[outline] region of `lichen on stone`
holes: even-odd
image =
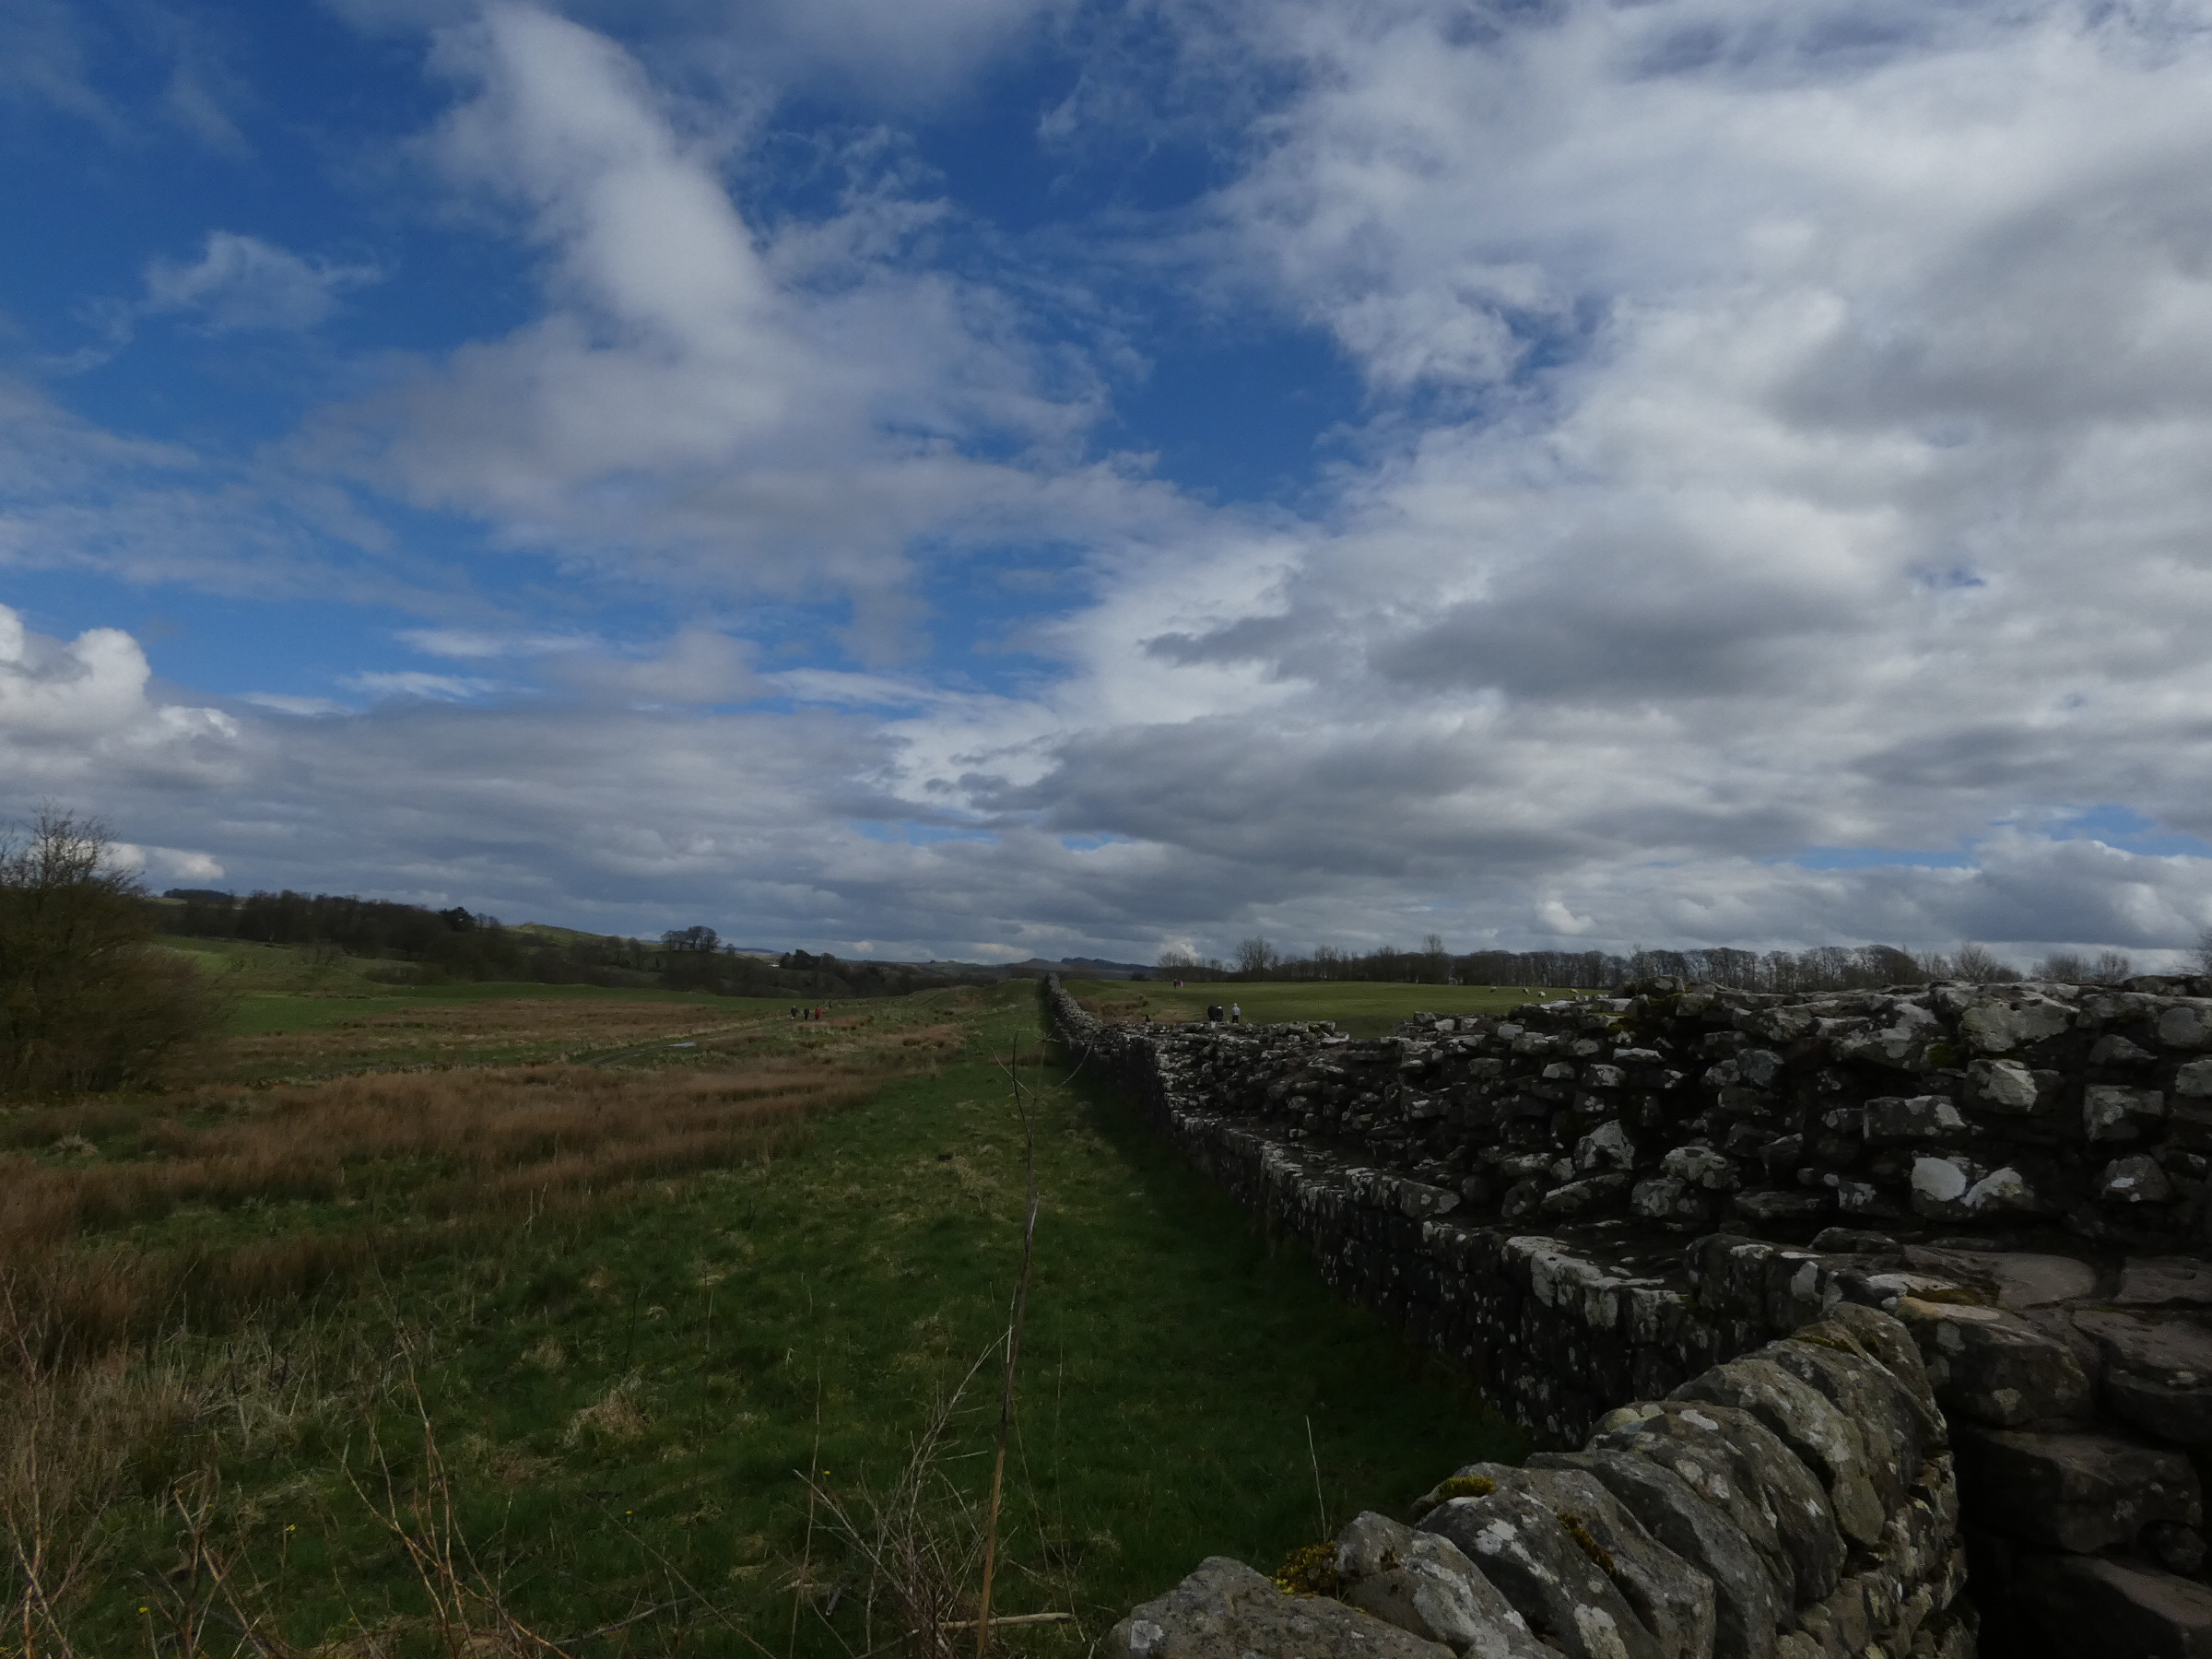
[[[1277,1586],[1288,1594],[1301,1595],[1335,1596],[1342,1586],[1335,1543],[1322,1542],[1294,1548],[1272,1577]]]

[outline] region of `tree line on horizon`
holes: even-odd
[[[173,888],[163,894],[158,928],[176,935],[329,948],[352,958],[391,963],[394,982],[513,982],[700,992],[730,995],[842,999],[896,995],[971,979],[895,964],[841,961],[831,954],[794,950],[771,960],[724,942],[714,928],[700,924],[664,933],[657,941],[618,935],[554,935],[504,925],[496,916],[458,907],[444,910],[353,896],[261,890],[241,896],[209,888]]]
[[[2074,983],[2121,982],[2136,971],[2128,955],[2110,948],[2093,958],[2053,952],[2023,971],[1977,944],[1962,944],[1953,952],[1913,952],[1885,945],[1815,947],[1805,950],[1759,952],[1720,946],[1684,950],[1638,948],[1630,953],[1485,950],[1453,954],[1439,935],[1430,935],[1419,949],[1407,950],[1386,945],[1361,953],[1322,945],[1304,956],[1288,956],[1262,935],[1243,940],[1229,960],[1173,948],[1159,956],[1155,973],[1206,981],[1359,981],[1449,985],[1499,985],[1611,991],[1659,975],[1760,993],[1794,994],[1874,988],[1941,980],[1992,983],[2035,980]],[[2212,956],[2200,945],[2200,971],[2212,971]]]

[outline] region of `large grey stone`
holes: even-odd
[[[2024,1557],[2017,1562],[2014,1592],[2025,1621],[2041,1635],[2046,1653],[2069,1658],[2096,1654],[2125,1655],[2129,1659],[2212,1659],[2212,1588],[2137,1565],[2077,1556]]]
[[[1710,1194],[1690,1182],[1675,1176],[1658,1175],[1639,1182],[1631,1191],[1631,1207],[1636,1215],[1646,1219],[1675,1224],[1701,1222],[1711,1218],[1712,1204]]]
[[[2148,1257],[2129,1259],[2123,1267],[2119,1290],[2113,1300],[2122,1307],[2182,1305],[2212,1308],[2212,1263],[2187,1257]],[[2212,1068],[2212,1062],[2195,1063]]]
[[[1966,1010],[1960,1018],[1960,1035],[1978,1053],[2005,1054],[2066,1030],[2073,1014],[2064,1004],[2030,993],[2014,996],[1980,1001]]]
[[[1218,1557],[1209,1559],[1174,1589],[1139,1606],[1110,1631],[1105,1647],[1112,1659],[1246,1659],[1253,1654],[1277,1659],[1451,1659],[1451,1650],[1329,1598],[1288,1594],[1264,1575],[1240,1562]]]
[[[1759,1225],[1808,1222],[1824,1217],[1833,1206],[1832,1196],[1822,1189],[1800,1189],[1761,1188],[1735,1192],[1730,1198],[1730,1207],[1736,1216]]]
[[[1439,1535],[1420,1532],[1371,1512],[1358,1516],[1337,1537],[1335,1564],[1340,1582],[1339,1599],[1428,1641],[1444,1644],[1463,1659],[1555,1659],[1556,1651],[1535,1638],[1522,1616],[1456,1546]]]
[[[1822,1323],[1761,1349],[1759,1356],[1823,1395],[1859,1429],[1867,1454],[1867,1477],[1885,1511],[1900,1504],[1923,1460],[1940,1443],[1907,1386],[1862,1350],[1845,1332],[1829,1341]]]
[[[2136,1153],[2116,1158],[2105,1165],[2097,1181],[2096,1194],[2103,1202],[2125,1206],[2170,1204],[2177,1194],[2171,1182],[2157,1160],[2147,1154]]]
[[[1418,1529],[1444,1536],[1468,1556],[1524,1617],[1535,1632],[1572,1659],[1658,1659],[1658,1646],[1614,1583],[1549,1508],[1524,1493],[1499,1491],[1484,1497],[1453,1498],[1424,1515]]]
[[[1967,1135],[1970,1127],[1951,1100],[1945,1096],[1925,1095],[1912,1097],[1879,1097],[1868,1100],[1863,1110],[1862,1135],[1869,1144],[1899,1144],[1945,1140]]]
[[[1583,1541],[1596,1545],[1603,1567],[1668,1659],[1703,1659],[1711,1653],[1714,1626],[1714,1586],[1708,1576],[1657,1541],[1601,1482],[1578,1470],[1483,1464],[1461,1472],[1489,1479],[1496,1489],[1521,1491],[1547,1506]]]
[[[1815,1477],[1782,1441],[1753,1417],[1736,1408],[1700,1402],[1665,1401],[1623,1408],[1603,1419],[1590,1447],[1636,1452],[1665,1464],[1702,1494],[1725,1506],[1731,1519],[1760,1547],[1772,1549],[1783,1562],[1795,1601],[1818,1600],[1834,1589],[1845,1552],[1830,1500]]]
[[[1894,1316],[1861,1304],[1845,1301],[1830,1309],[1822,1323],[1825,1327],[1841,1332],[1897,1380],[1918,1408],[1926,1425],[1935,1431],[1930,1447],[1938,1449],[1944,1444],[1943,1423],[1925,1364],[1911,1330]]]
[[[1895,1314],[1912,1332],[1938,1399],[1949,1416],[2003,1427],[2048,1418],[2088,1417],[2091,1408],[2089,1382],[2070,1348],[2018,1316],[1999,1309],[1960,1303],[1930,1301],[1909,1296],[1898,1299]]]
[[[2041,1087],[2034,1074],[2019,1062],[2001,1060],[1976,1060],[1969,1066],[1968,1086],[1975,1100],[1987,1109],[2006,1115],[2030,1116],[2036,1112],[2042,1096]]]
[[[2104,1399],[2116,1416],[2157,1436],[2190,1445],[2212,1444],[2212,1331],[2189,1312],[2152,1314],[2121,1310],[2086,1310],[2073,1314],[2074,1326],[2092,1338],[2103,1353]]]
[[[2167,1115],[2163,1097],[2159,1091],[2112,1085],[2089,1085],[2084,1088],[2083,1113],[2085,1130],[2090,1141],[2126,1141],[2139,1138],[2145,1121]]]
[[[2189,1051],[2200,1051],[2212,1047],[2212,1003],[2193,1002],[2179,1004],[2164,1010],[2159,1016],[2157,1028],[2159,1040],[2167,1046]]]
[[[1977,1251],[1909,1246],[1905,1257],[1912,1266],[1936,1275],[1984,1288],[2001,1307],[2018,1311],[2089,1297],[2097,1288],[2100,1277],[2093,1266],[2075,1257],[2028,1252]]]
[[[1888,1515],[1869,1475],[1869,1456],[1863,1434],[1835,1405],[1805,1382],[1756,1354],[1716,1366],[1673,1391],[1672,1398],[1708,1401],[1746,1410],[1763,1423],[1826,1482],[1838,1525],[1848,1538],[1870,1547],[1880,1538]]]
[[[2195,1527],[2202,1519],[2198,1480],[2187,1458],[2180,1453],[2096,1432],[2056,1433],[1966,1425],[1955,1429],[1955,1445],[1971,1523],[2030,1546],[2085,1554],[2134,1546],[2147,1524],[2163,1521]]]
[[[1538,1213],[1547,1218],[1571,1217],[1617,1205],[1626,1197],[1634,1182],[1633,1175],[1623,1172],[1596,1173],[1561,1185],[1544,1194],[1537,1206]]]
[[[1789,1606],[1789,1588],[1777,1565],[1728,1520],[1722,1508],[1697,1493],[1674,1471],[1649,1458],[1618,1450],[1596,1449],[1569,1453],[1538,1453],[1529,1458],[1529,1466],[1581,1470],[1597,1479],[1661,1544],[1702,1571],[1713,1583],[1716,1598],[1714,1659],[1772,1659],[1777,1630]]]

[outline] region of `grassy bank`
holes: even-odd
[[[1010,1612],[1073,1611],[1078,1622],[1009,1630],[1010,1645],[1071,1654],[1210,1552],[1269,1564],[1360,1506],[1395,1510],[1453,1462],[1517,1449],[1465,1391],[1412,1361],[1371,1319],[1329,1300],[1304,1263],[1267,1249],[1231,1205],[1174,1162],[1118,1100],[1030,1062],[1039,1050],[1033,986],[877,1003],[818,1027],[773,1014],[735,1018],[687,1038],[629,1025],[571,1035],[569,1060],[263,1088],[217,1081],[160,1100],[5,1114],[10,1194],[41,1193],[44,1220],[0,1233],[18,1288],[112,1260],[169,1264],[122,1340],[80,1342],[72,1365],[35,1371],[53,1562],[89,1550],[58,1599],[80,1653],[122,1653],[178,1624],[184,1594],[233,1597],[200,1621],[202,1652],[244,1651],[226,1617],[273,1652],[453,1653],[435,1609],[457,1607],[485,1652],[534,1652],[524,1628],[575,1653],[847,1653],[886,1636],[859,1552],[837,1535],[838,1507],[862,1525],[900,1482],[917,1441],[1003,1329],[1020,1239],[1023,1137],[999,1058],[1019,1044],[1031,1087],[1041,1214],[1012,1460],[999,1605]],[[964,1549],[995,1416],[998,1372],[987,1359],[949,1416],[918,1500],[894,1505],[911,1532]],[[354,1252],[328,1273],[254,1278],[244,1264],[309,1246]],[[18,1531],[26,1512],[25,1426],[16,1431],[4,1498]],[[75,1315],[57,1306],[18,1334],[45,1342]],[[191,1291],[229,1270],[239,1277],[227,1303]],[[238,1057],[248,1074],[286,1058],[265,1048]],[[308,1048],[326,1032],[241,1041]]]
[[[1248,1022],[1330,1020],[1357,1036],[1381,1036],[1418,1012],[1458,1015],[1501,1012],[1521,1003],[1571,995],[1568,991],[1537,987],[1444,986],[1370,982],[1263,982],[1244,983],[1187,983],[1180,988],[1163,982],[1069,981],[1066,988],[1103,1018],[1177,1022],[1204,1018],[1208,1006],[1239,1004]]]

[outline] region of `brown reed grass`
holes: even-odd
[[[19,1114],[6,1137],[21,1148],[27,1126],[46,1138],[46,1153],[0,1152],[0,1354],[30,1355],[43,1367],[74,1362],[182,1324],[206,1329],[270,1307],[300,1302],[430,1249],[453,1249],[523,1215],[547,1218],[622,1194],[649,1181],[780,1155],[796,1143],[811,1115],[858,1101],[891,1075],[928,1058],[890,1037],[818,1053],[749,1055],[717,1069],[620,1069],[567,1065],[371,1075],[264,1089],[208,1088],[134,1106],[105,1101]],[[276,1236],[161,1239],[160,1224],[191,1211],[222,1212],[289,1202],[316,1206]],[[89,1149],[86,1129],[134,1156],[52,1156],[63,1141]]]

